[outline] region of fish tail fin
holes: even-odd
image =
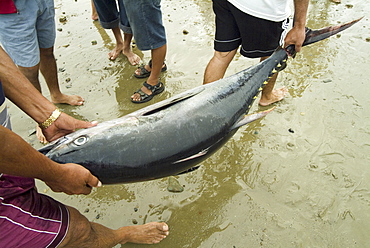
[[[359,18],[350,22],[334,26],[331,26],[315,30],[312,30],[308,28],[306,28],[306,37],[302,45],[303,46],[304,46],[320,41],[336,34],[350,27],[361,20],[363,17]],[[294,57],[296,53],[294,47],[294,45],[289,45],[286,49],[289,54],[293,57]]]

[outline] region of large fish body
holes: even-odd
[[[127,183],[150,180],[165,177],[182,173],[192,169],[215,152],[232,137],[239,127],[265,115],[269,111],[246,116],[253,102],[271,75],[284,68],[289,53],[294,53],[294,48],[278,49],[266,60],[236,74],[209,84],[203,85],[144,108],[117,119],[101,123],[94,127],[79,130],[64,137],[38,150],[55,161],[61,163],[77,163],[87,168],[105,184]],[[357,20],[348,24],[326,28],[326,32],[308,31],[304,45],[326,38],[344,29],[358,21]]]
[[[244,115],[248,110],[254,98],[261,88],[260,81],[262,76],[266,81],[270,73],[277,63],[271,60],[250,69],[211,84],[203,85],[158,103],[117,119],[101,123],[94,127],[76,131],[41,149],[48,157],[57,162],[64,163],[71,162],[80,164],[87,168],[104,183],[123,183],[149,180],[181,173],[195,166],[221,147],[234,133],[238,129],[233,127]]]

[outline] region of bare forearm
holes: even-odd
[[[15,133],[0,125],[0,138],[2,146],[0,148],[0,173],[3,173],[12,175],[39,179],[43,181],[55,192],[63,192],[69,194],[89,194],[92,187],[97,187],[101,185],[98,179],[94,176],[85,168],[79,165],[71,163],[65,164],[59,164],[51,160],[36,150]]]
[[[54,162],[36,150],[25,141],[19,136],[13,132],[4,127],[0,126],[0,138],[2,145],[0,149],[0,172],[2,173],[26,177],[37,178],[43,180],[50,180],[59,173],[58,170],[58,164]]]
[[[56,108],[53,104],[44,97],[41,94],[28,80],[19,70],[8,55],[4,51],[0,46],[0,81],[2,82],[4,90],[6,97],[10,100],[25,112],[38,123],[41,123],[47,119]]]
[[[284,47],[288,46],[289,45],[295,45],[295,50],[296,52],[300,52],[302,46],[305,39],[305,35],[306,17],[308,9],[308,6],[309,0],[294,0],[295,13],[294,14],[294,22],[293,27],[288,33],[285,38],[284,43]]]
[[[308,9],[309,1],[310,0],[294,0],[294,9],[295,7],[294,16],[294,26],[298,28],[304,28],[306,24],[306,18]]]

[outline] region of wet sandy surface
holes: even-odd
[[[370,217],[370,112],[369,107],[370,29],[369,20],[370,6],[364,1],[353,0],[336,4],[330,1],[311,1],[308,24],[313,29],[345,22],[364,16],[361,22],[337,36],[303,49],[279,76],[278,86],[285,85],[289,90],[289,97],[275,105],[277,109],[263,119],[243,128],[219,151],[194,172],[176,178],[185,189],[180,194],[167,191],[168,178],[142,183],[103,186],[88,196],[68,196],[51,192],[43,183],[39,183],[39,189],[63,202],[79,209],[90,220],[115,228],[126,225],[162,220],[170,225],[171,235],[157,247],[190,247],[370,247]],[[131,103],[129,97],[144,82],[132,76],[136,67],[130,65],[126,58],[121,56],[114,62],[108,60],[107,55],[114,46],[113,34],[90,19],[90,1],[56,0],[57,40],[55,52],[59,69],[60,84],[64,93],[82,95],[86,101],[85,106],[77,107],[58,105],[64,112],[81,119],[102,121],[113,119],[201,84],[204,69],[213,53],[214,19],[210,0],[178,1],[162,0],[163,17],[168,39],[167,72],[163,74],[162,80],[166,85],[166,91],[147,104],[136,105]],[[36,148],[41,147],[32,133],[35,124],[15,107],[11,106],[13,129]],[[258,62],[238,56],[230,65],[227,75],[235,73]],[[146,63],[150,57],[149,52],[136,51]],[[62,23],[58,20],[64,15],[67,21]],[[124,247],[147,247],[129,244]],[[262,109],[255,105],[251,112]],[[48,96],[46,87],[43,92]]]

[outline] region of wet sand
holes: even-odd
[[[179,194],[167,191],[168,178],[142,183],[103,186],[87,196],[69,196],[51,192],[43,183],[38,182],[39,190],[77,208],[91,220],[113,228],[162,220],[170,225],[171,235],[155,247],[181,248],[210,247],[369,247],[370,219],[370,122],[368,73],[370,64],[370,26],[369,20],[370,6],[364,1],[354,1],[337,4],[329,1],[311,1],[308,22],[308,27],[317,28],[345,22],[365,16],[359,23],[337,36],[303,49],[294,60],[289,61],[287,69],[279,75],[277,86],[286,86],[289,90],[289,97],[276,104],[276,110],[261,120],[241,129],[222,149],[202,164],[199,169],[191,173],[176,177],[185,190]],[[79,94],[86,99],[85,105],[78,107],[59,105],[62,110],[78,119],[103,121],[113,119],[201,84],[204,69],[213,53],[214,18],[210,0],[178,1],[162,0],[163,17],[168,39],[167,72],[163,74],[162,80],[166,85],[166,91],[148,103],[137,105],[130,102],[129,96],[139,88],[143,81],[132,76],[135,69],[123,55],[114,61],[108,61],[107,53],[115,47],[112,33],[91,20],[90,1],[78,1],[56,0],[57,38],[55,50],[62,92],[69,94]],[[36,148],[41,147],[32,133],[36,124],[14,106],[9,106],[14,130],[21,135]],[[258,61],[247,59],[238,55],[227,70],[228,76],[254,64]],[[135,50],[146,63],[150,58],[150,53]],[[129,244],[121,247],[148,247],[144,245]],[[66,22],[60,23],[58,18],[66,16]],[[251,112],[262,109],[255,104]],[[44,88],[45,96],[49,92]]]

